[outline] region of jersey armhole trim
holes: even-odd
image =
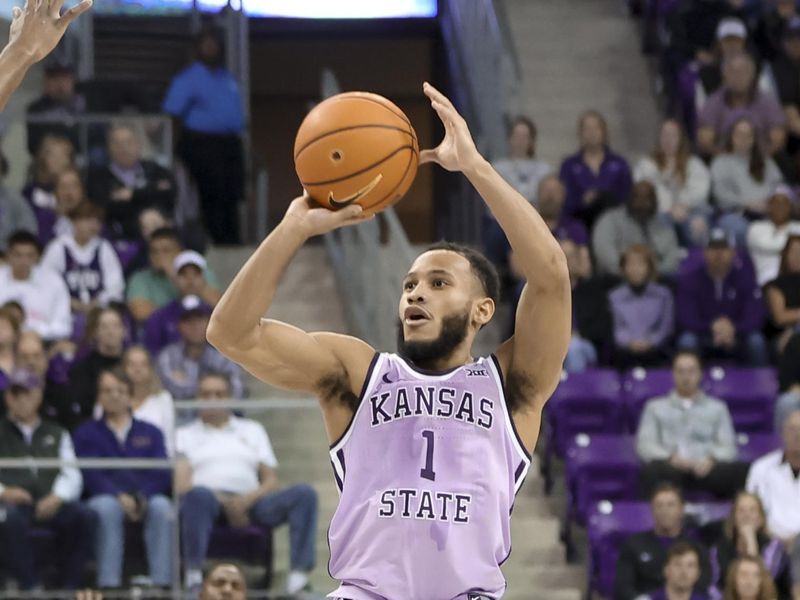
[[[516,442],[517,449],[525,460],[530,464],[532,459],[532,455],[525,446],[517,430],[507,404],[505,382],[502,370],[498,359],[495,354],[491,354],[490,358],[492,363],[493,369],[496,374],[498,384],[503,396],[503,410],[506,417],[507,424],[512,435],[512,439]]]
[[[373,380],[380,370],[376,368],[382,353],[376,352],[373,357],[368,368],[358,399],[357,406],[346,428],[339,438],[332,443],[329,447],[330,452],[334,453],[339,447],[343,446],[351,431],[357,415],[363,403],[363,400],[368,390],[372,388],[374,384]]]

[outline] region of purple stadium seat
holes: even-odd
[[[782,441],[780,436],[774,433],[739,433],[737,436],[737,443],[739,455],[739,460],[750,463],[770,452],[782,446]]]
[[[566,374],[547,405],[547,412],[549,424],[548,454],[554,449],[558,456],[563,456],[574,435],[581,433],[620,433],[624,432],[623,405],[621,398],[621,385],[618,373],[610,369],[597,369],[580,373]]]
[[[272,533],[270,529],[253,526],[242,528],[218,527],[214,528],[209,545],[208,557],[214,559],[223,559],[236,558],[251,564],[257,564],[265,566],[267,579],[272,577]]]
[[[671,369],[667,368],[649,369],[639,367],[626,372],[622,379],[622,386],[627,426],[629,431],[633,433],[637,431],[639,420],[645,404],[649,399],[667,394],[673,388],[673,379]]]
[[[707,391],[710,395],[723,399],[728,405],[736,430],[742,432],[771,432],[773,428],[774,405],[778,392],[777,376],[773,368],[762,368],[712,367],[709,371]]]
[[[589,598],[594,590],[609,599],[613,591],[617,560],[621,544],[630,535],[652,529],[653,523],[650,508],[648,502],[620,501],[601,501],[591,507],[587,520],[587,530],[589,546],[588,568]]]
[[[640,463],[636,454],[634,436],[619,435],[577,434],[566,452],[566,479],[568,498],[567,519],[574,519],[581,524],[585,524],[589,510],[601,500],[628,500],[636,498]]]

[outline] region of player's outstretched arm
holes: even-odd
[[[505,181],[477,151],[466,123],[447,97],[426,83],[424,90],[445,127],[445,136],[438,148],[421,152],[421,162],[434,162],[451,171],[461,171],[481,195],[508,238],[527,281],[518,306],[514,336],[498,350],[497,355],[510,383],[512,379],[529,406],[540,409],[558,384],[571,333],[571,296],[566,259],[560,246],[534,207]]]
[[[72,21],[92,6],[92,0],[84,0],[61,15],[60,11],[63,5],[63,0],[26,0],[24,8],[14,7],[8,43],[0,55],[0,111],[4,110],[10,97],[19,86],[30,67],[50,53],[61,39]]]
[[[362,380],[374,352],[365,342],[346,336],[329,333],[307,333],[292,325],[265,318],[280,280],[292,257],[309,238],[331,231],[339,227],[363,221],[360,206],[354,205],[338,211],[312,207],[311,199],[305,195],[294,199],[281,222],[259,246],[236,276],[213,311],[207,332],[208,341],[224,354],[267,383],[286,389],[317,393],[330,385],[330,378],[348,376],[355,382],[359,375],[351,372],[364,362]]]

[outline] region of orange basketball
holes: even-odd
[[[419,151],[417,136],[408,118],[396,105],[379,95],[363,92],[347,92],[328,98],[311,110],[299,128],[294,145],[295,168],[302,185],[313,199],[323,206],[336,210],[354,203],[361,204],[366,215],[376,213],[398,202],[408,190],[417,172]]]

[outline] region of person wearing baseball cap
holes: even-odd
[[[143,342],[146,348],[155,356],[166,346],[180,339],[178,324],[186,311],[186,306],[197,307],[197,310],[205,312],[210,315],[213,306],[204,300],[204,294],[209,286],[204,274],[207,267],[206,259],[196,251],[186,250],[177,255],[173,262],[174,278],[179,297],[153,312],[143,324]]]
[[[751,223],[747,233],[747,246],[755,268],[757,281],[759,285],[763,286],[777,277],[780,264],[780,257],[789,235],[800,235],[800,221],[792,219],[793,214],[797,209],[797,198],[793,189],[785,184],[780,184],[774,187],[767,201],[766,210],[766,218]]]
[[[7,549],[7,565],[22,590],[32,590],[41,586],[41,578],[35,567],[33,545],[28,532],[34,527],[46,527],[56,531],[59,547],[59,588],[76,589],[81,585],[84,564],[94,530],[95,519],[93,513],[78,501],[82,491],[82,477],[77,467],[64,464],[60,469],[4,469],[0,471],[0,510],[6,515],[0,522],[0,539],[12,540]],[[7,414],[0,422],[0,456],[7,458],[59,458],[65,461],[75,460],[75,453],[70,436],[59,424],[39,418],[44,381],[32,371],[17,368],[11,373],[4,397]]]
[[[704,254],[703,264],[678,276],[676,283],[677,292],[676,313],[679,331],[678,348],[693,351],[706,358],[734,359],[752,366],[762,366],[767,363],[768,355],[766,342],[761,332],[765,313],[760,291],[751,272],[736,260],[735,240],[723,229],[716,227],[710,231]]]

